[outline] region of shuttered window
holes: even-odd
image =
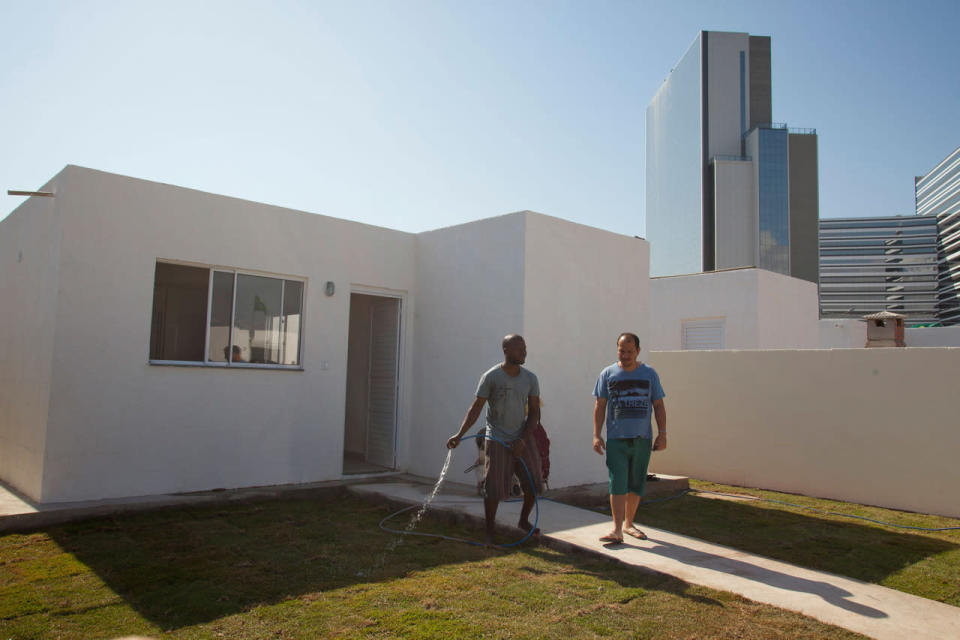
[[[682,336],[681,349],[686,350],[713,350],[724,349],[724,332],[725,318],[713,318],[711,319],[703,319],[682,321]]]

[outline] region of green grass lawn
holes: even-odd
[[[851,577],[960,607],[960,531],[927,532],[895,528],[847,518],[822,514],[764,501],[727,501],[703,497],[693,493],[680,498],[641,506],[636,515],[637,522],[806,567]],[[766,491],[729,486],[691,480],[691,487],[713,491],[744,494],[797,504],[821,510],[850,514],[896,524],[932,528],[960,526],[960,520]],[[601,501],[591,506],[609,514],[609,508]]]
[[[858,638],[863,637],[796,614],[662,576],[626,569],[615,563],[530,545],[507,553],[458,543],[424,538],[397,538],[378,529],[378,521],[396,508],[338,493],[296,499],[157,511],[89,521],[0,537],[0,640],[34,638],[107,638],[130,634],[177,638],[564,638],[626,637],[635,638]],[[428,517],[418,529],[477,539],[481,531]],[[680,501],[660,513],[685,509]]]

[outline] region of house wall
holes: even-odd
[[[919,349],[901,348],[770,351],[661,352],[652,354],[651,363],[659,373],[665,389],[669,431],[668,450],[654,454],[651,465],[653,471],[749,487],[758,487],[926,513],[960,517],[956,488],[960,483],[960,467],[956,463],[956,451],[960,450],[960,431],[956,427],[955,403],[934,380],[953,380],[960,365],[960,348]]]
[[[757,349],[815,349],[820,347],[819,324],[819,302],[817,285],[812,282],[764,270],[757,270],[758,286],[758,326]]]
[[[0,298],[3,302],[0,324],[0,480],[16,488],[30,498],[38,501],[41,495],[43,456],[46,438],[54,339],[55,317],[60,261],[61,217],[57,198],[31,197],[0,222]],[[40,190],[58,191],[57,176]]]
[[[737,269],[732,270],[650,279],[650,350],[655,351],[681,350],[681,327],[683,321],[701,318],[725,318],[725,349],[777,349],[818,348],[820,344],[817,289],[813,283],[760,269]]]
[[[643,347],[648,346],[649,243],[641,239],[616,234],[536,214],[528,214],[526,232],[526,259],[524,295],[524,331],[528,345],[528,365],[539,377],[543,406],[541,418],[551,440],[551,487],[606,481],[607,475],[604,458],[592,452],[593,389],[600,369],[616,361],[616,338],[622,331],[637,333]],[[640,353],[643,360],[650,354],[646,348]]]
[[[63,173],[58,200],[63,218],[63,244],[42,497],[43,501],[66,501],[231,487],[309,482],[340,478],[342,465],[350,290],[356,286],[386,289],[404,295],[404,344],[412,339],[415,236],[410,234],[69,166]],[[306,278],[302,371],[152,365],[148,364],[154,269],[159,258]],[[412,377],[408,357],[402,369],[399,423],[401,452],[408,440]],[[325,297],[322,284],[329,280],[337,284],[335,296]]]
[[[758,278],[756,269],[740,269],[730,271],[695,274],[651,279],[649,312],[650,322],[650,351],[669,351],[681,349],[681,324],[686,319],[725,317],[725,347],[729,349],[757,349],[759,326]]]
[[[500,341],[507,333],[524,333],[524,238],[526,231],[525,213],[516,213],[422,233],[416,236],[417,313],[416,317],[414,377],[418,381],[414,402],[413,445],[409,451],[409,472],[427,477],[437,477],[446,456],[446,440],[457,431],[467,410],[474,399],[478,381],[483,372],[504,359]],[[458,448],[451,480],[466,478],[459,471],[473,463],[476,453],[474,441],[469,440]],[[469,433],[476,433],[484,421],[483,415]],[[532,355],[538,349],[535,341],[527,341]]]
[[[838,318],[836,319],[821,319],[818,323],[819,340],[821,349],[863,348],[866,342],[866,324],[863,320]]]

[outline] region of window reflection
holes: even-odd
[[[151,323],[150,360],[157,363],[205,362],[219,365],[252,364],[301,367],[302,323],[305,282],[275,277],[248,275],[220,268],[186,266],[158,260],[155,267],[153,311]]]
[[[285,280],[284,285],[283,317],[281,340],[281,364],[299,365],[303,283],[295,281]]]
[[[280,328],[282,314],[281,305],[283,281],[275,278],[238,274],[232,343],[233,347],[233,361],[266,364],[279,364],[281,336]]]
[[[234,273],[215,271],[213,277],[208,359],[213,362],[230,362],[230,335],[233,300]]]
[[[764,269],[789,275],[789,206],[787,129],[760,129],[758,141],[759,251],[759,266]]]
[[[647,149],[646,158],[646,234],[650,241],[651,261],[650,272],[652,276],[699,272],[703,268],[701,183],[703,176],[701,113],[701,38],[697,37],[660,89],[647,109],[646,120]]]

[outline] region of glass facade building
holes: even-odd
[[[916,216],[836,218],[820,220],[820,313],[823,318],[861,318],[865,315],[886,310],[906,315],[908,324],[921,324],[937,322],[937,225],[935,219]]]
[[[939,236],[937,250],[937,308],[939,322],[946,326],[960,324],[960,146],[926,175],[917,177],[915,181],[916,203],[916,212],[918,216],[936,220]]]
[[[751,266],[816,281],[818,264],[816,245],[818,210],[815,130],[806,130],[802,136],[802,153],[794,154],[790,147],[795,133],[782,125],[771,124],[770,37],[737,33],[701,31],[648,105],[646,116],[646,227],[651,246],[651,276],[662,276]],[[791,176],[798,176],[799,194],[792,193]],[[798,173],[792,165],[795,161],[808,166]],[[804,240],[794,248],[791,243],[793,235]],[[793,273],[796,263],[803,267]],[[752,172],[743,168],[749,162]]]
[[[790,234],[788,162],[788,133],[786,129],[760,128],[758,132],[757,170],[758,178],[757,186],[759,205],[758,209],[759,229],[759,258],[758,267],[783,274],[790,274]]]
[[[701,270],[702,250],[702,217],[701,116],[701,39],[697,38],[671,73],[670,80],[661,87],[646,112],[647,161],[646,166],[646,199],[648,212],[652,209],[661,214],[653,216],[647,215],[647,236],[658,240],[651,244],[652,262],[656,262],[663,273],[656,275],[697,272]]]

